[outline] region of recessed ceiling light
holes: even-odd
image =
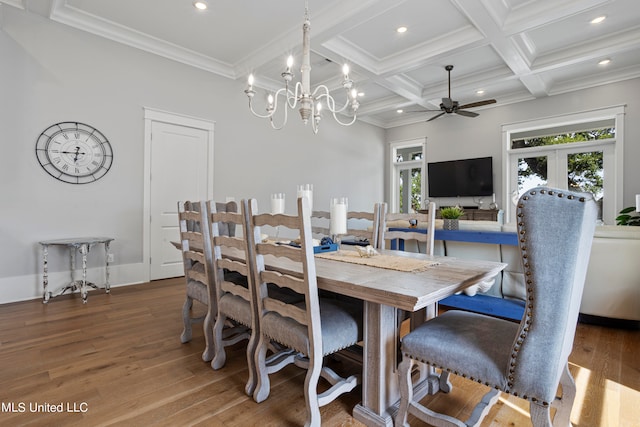
[[[399,33],[404,33],[408,30],[407,27],[403,26],[401,26],[396,29],[396,31]]]
[[[481,95],[485,93],[485,91],[481,89],[479,90],[478,91],[477,89],[476,94]]]
[[[590,21],[591,24],[598,24],[602,22],[606,19],[606,16],[600,16],[595,18]]]
[[[607,58],[608,59],[604,59],[598,62],[599,65],[606,65],[610,63],[611,61],[611,60]]]
[[[404,110],[402,109],[398,109],[395,111],[399,114],[404,112]]]
[[[366,94],[364,92],[358,92],[358,97],[362,97]]]
[[[206,1],[200,0],[198,0],[193,2],[194,7],[199,10],[206,10],[208,7],[208,3],[207,5]]]

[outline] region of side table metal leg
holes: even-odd
[[[105,243],[105,257],[106,261],[105,268],[105,291],[106,293],[110,293],[110,284],[109,280],[110,276],[110,261],[109,263],[110,255],[110,242],[108,241],[106,242]]]
[[[43,245],[43,299],[43,303],[47,304],[51,295],[48,291],[48,245]]]
[[[77,248],[75,246],[71,246],[69,247],[70,257],[70,271],[71,279],[70,286],[66,289],[71,288],[72,292],[76,290],[77,286],[75,276],[76,256],[76,252]],[[65,289],[61,294],[65,292],[67,290]]]
[[[87,257],[88,249],[87,244],[82,244],[80,249],[82,256],[82,275],[81,288],[81,292],[83,303],[87,302],[88,293],[87,286]]]

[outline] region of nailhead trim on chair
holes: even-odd
[[[514,376],[519,350],[526,340],[531,322],[533,318],[533,304],[530,302],[534,300],[532,281],[530,277],[532,274],[528,260],[526,241],[526,231],[524,221],[518,221],[519,234],[522,236],[520,240],[521,244],[521,251],[526,279],[528,300],[527,309],[525,313],[525,326],[519,338],[514,345],[510,363],[508,379],[508,388],[513,387]],[[532,196],[536,196],[537,192],[534,190],[523,196],[522,201],[518,206],[518,218],[523,218],[524,216],[522,209],[524,205]],[[549,196],[566,197],[563,193],[550,190],[540,190],[540,195],[548,194]],[[521,398],[537,402],[540,400],[535,397],[529,397],[525,395]],[[575,199],[574,195],[569,195],[566,199],[571,200]],[[542,401],[543,406],[548,406],[550,402]],[[585,198],[581,196],[578,200],[585,203]],[[518,396],[516,391],[513,395]],[[511,391],[507,390],[508,394]]]

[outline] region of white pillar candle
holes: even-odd
[[[313,211],[313,185],[311,184],[304,184],[302,185],[298,185],[297,188],[297,197],[305,197],[308,199],[309,203],[310,211]]]
[[[330,235],[337,235],[346,234],[347,230],[347,200],[346,196],[341,198],[335,198],[331,200],[330,209]]]
[[[636,197],[636,211],[639,212],[640,212],[640,194],[637,194]]]
[[[283,193],[275,193],[271,195],[271,213],[274,214],[283,214],[285,210],[285,194]]]

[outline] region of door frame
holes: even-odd
[[[210,184],[207,188],[207,199],[213,199],[214,154],[214,126],[215,122],[208,120],[176,113],[169,112],[147,107],[143,107],[144,111],[144,132],[143,201],[143,263],[147,267],[143,269],[144,273],[144,282],[150,282],[151,273],[150,236],[151,230],[151,161],[152,127],[153,122],[159,122],[205,130],[207,133],[207,142],[209,155],[207,166],[207,179]]]

